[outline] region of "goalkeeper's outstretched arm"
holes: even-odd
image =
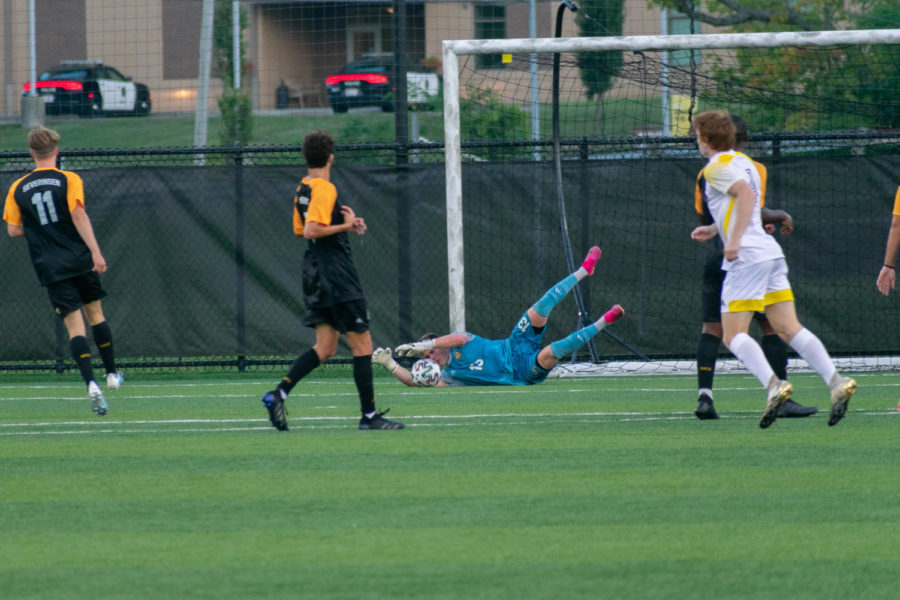
[[[372,355],[372,362],[383,366],[400,381],[406,385],[412,387],[416,387],[409,371],[394,360],[392,356],[392,352],[390,348],[377,348]]]
[[[459,332],[438,337],[399,345],[396,349],[397,355],[403,357],[420,357],[427,356],[427,351],[438,349],[450,349],[464,345],[470,341],[470,334],[463,332]]]

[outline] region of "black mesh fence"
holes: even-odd
[[[117,354],[126,367],[219,366],[246,368],[285,363],[314,343],[314,331],[302,326],[301,264],[306,242],[291,233],[293,189],[306,171],[297,147],[122,152],[69,152],[62,165],[84,177],[87,209],[110,268],[102,280],[109,295],[102,304],[115,336]],[[655,357],[691,357],[699,327],[699,281],[704,250],[688,238],[694,223],[692,189],[702,163],[691,140],[669,140],[647,145],[646,140],[578,140],[565,142],[564,183],[569,229],[577,257],[594,242],[605,250],[598,273],[583,286],[589,312],[599,314],[614,302],[624,305],[628,315],[614,327],[615,333],[640,352]],[[900,349],[900,312],[874,289],[900,174],[900,146],[885,133],[862,140],[807,138],[804,152],[780,152],[784,139],[754,138],[751,150],[769,167],[770,205],[788,210],[797,222],[795,235],[781,240],[787,255],[801,320],[819,335],[834,354],[885,354]],[[368,234],[352,238],[354,256],[368,299],[374,344],[394,346],[430,331],[445,333],[449,325],[443,148],[425,144],[404,151],[398,165],[398,148],[387,145],[338,149],[332,176],[342,201],[367,220]],[[523,311],[566,273],[551,161],[531,161],[533,150],[546,156],[546,145],[522,154],[520,145],[495,146],[491,161],[474,160],[463,165],[466,307],[467,329],[487,337],[505,337]],[[6,317],[0,325],[0,369],[62,368],[70,361],[65,335],[33,273],[24,242],[3,236],[0,246],[0,305]],[[568,335],[578,320],[570,297],[555,310],[545,341]],[[1,154],[0,186],[4,190],[32,167],[23,154]],[[603,357],[628,355],[627,347],[604,337],[598,347]]]

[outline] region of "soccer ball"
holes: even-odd
[[[437,362],[431,359],[424,358],[415,362],[411,371],[411,376],[414,383],[420,387],[431,387],[436,386],[441,379],[441,372],[440,367]]]

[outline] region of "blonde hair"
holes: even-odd
[[[60,135],[55,131],[43,126],[38,126],[30,131],[28,135],[28,143],[29,147],[34,154],[41,158],[46,157],[53,153],[58,146]]]
[[[736,127],[729,113],[724,110],[711,110],[699,114],[692,120],[699,139],[708,144],[711,149],[718,151],[724,151],[733,149],[736,143]]]

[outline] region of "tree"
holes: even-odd
[[[617,36],[622,35],[624,16],[624,0],[584,0],[579,3],[579,9],[574,20],[578,28],[579,36],[586,37]],[[581,78],[585,86],[588,98],[600,97],[612,87],[612,80],[620,71],[623,61],[621,51],[606,51],[581,53],[578,60]]]
[[[806,129],[826,126],[829,120],[847,126],[900,127],[900,47],[870,46],[843,46],[826,49],[803,48],[739,49],[735,51],[735,63],[712,65],[710,73],[716,81],[725,82],[732,92],[737,88],[760,91],[756,111],[783,110],[781,126],[787,129]],[[894,0],[705,0],[650,0],[650,4],[679,11],[699,22],[740,32],[817,31],[900,27],[900,3]],[[778,91],[782,106],[765,97],[765,90]],[[831,114],[831,119],[823,118],[823,113]]]
[[[854,25],[874,11],[897,6],[897,0],[703,0],[651,0],[649,4],[676,10],[701,22],[717,27],[726,27],[738,32],[767,31],[821,31],[843,29],[855,29]],[[885,23],[881,27],[895,27],[899,24],[895,20],[893,24]]]

